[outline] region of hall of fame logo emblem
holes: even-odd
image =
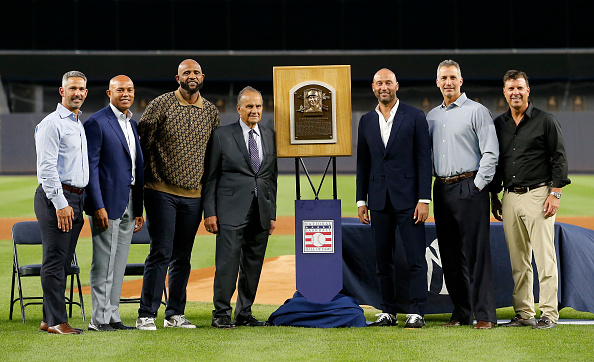
[[[302,222],[303,228],[303,253],[334,253],[334,220],[305,220]]]

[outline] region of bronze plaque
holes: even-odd
[[[298,84],[290,90],[291,106],[291,144],[336,143],[336,133],[335,90],[329,85],[325,83],[316,81],[311,81]]]

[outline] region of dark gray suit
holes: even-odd
[[[235,316],[247,317],[251,315],[251,307],[254,301],[267,244],[271,221],[276,219],[277,164],[274,131],[259,125],[263,150],[263,157],[258,173],[252,169],[249,152],[242,131],[240,121],[233,124],[216,129],[211,136],[207,157],[205,186],[203,192],[204,217],[217,216],[219,225],[216,248],[216,268],[214,286],[214,305],[213,318],[231,316],[230,300],[235,290],[236,281],[238,285],[238,298],[236,306]],[[257,185],[257,197],[254,196]]]

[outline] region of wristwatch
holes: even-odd
[[[551,193],[550,191],[550,195],[552,195],[558,199],[562,198],[561,197],[561,193],[552,191]]]

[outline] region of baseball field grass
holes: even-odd
[[[449,321],[449,314],[426,315],[427,326],[420,330],[407,330],[403,328],[405,315],[399,315],[400,327],[372,328],[311,329],[291,327],[239,328],[235,330],[217,330],[210,327],[212,303],[188,302],[185,316],[198,326],[192,330],[163,328],[162,309],[157,321],[158,331],[152,332],[134,330],[105,333],[86,332],[80,336],[58,336],[40,332],[38,328],[42,317],[41,306],[28,306],[26,312],[28,322],[22,323],[17,302],[14,320],[8,319],[13,254],[11,240],[1,240],[0,245],[0,350],[0,360],[13,361],[52,360],[203,360],[208,361],[231,360],[351,361],[388,360],[594,360],[594,325],[561,325],[551,330],[533,330],[529,328],[498,328],[480,332],[469,327],[443,328],[438,325]],[[0,218],[33,218],[33,195],[37,182],[35,177],[0,177]],[[571,175],[572,185],[564,189],[559,215],[571,216],[594,216],[594,176]],[[199,236],[196,241],[192,258],[192,268],[202,268],[214,265],[215,240],[213,236]],[[338,192],[344,216],[356,216],[354,175],[340,175],[338,179]],[[280,176],[279,181],[278,216],[292,216],[295,196],[294,176]],[[267,257],[294,254],[294,235],[273,235],[269,242]],[[91,257],[91,238],[81,238],[77,250],[79,262],[83,270],[81,276],[83,284],[88,285],[88,273]],[[75,307],[70,323],[75,327],[86,329],[91,308],[90,295],[84,296],[87,321],[82,320],[79,309]],[[124,323],[133,324],[137,314],[138,304],[124,304],[119,309]],[[266,319],[279,305],[254,305],[253,312],[257,318]],[[582,319],[594,319],[594,314],[576,311],[568,308],[561,311],[561,318]],[[39,277],[24,280],[24,288],[28,294],[40,294]],[[511,308],[500,308],[498,312],[498,319],[508,319],[514,316]],[[129,259],[142,260],[146,257],[146,250],[135,248]],[[323,187],[321,198],[331,198],[331,182]],[[32,251],[21,253],[26,262],[33,262],[37,257]],[[374,320],[375,308],[364,308],[367,320]],[[306,189],[302,179],[302,199],[312,198]]]

